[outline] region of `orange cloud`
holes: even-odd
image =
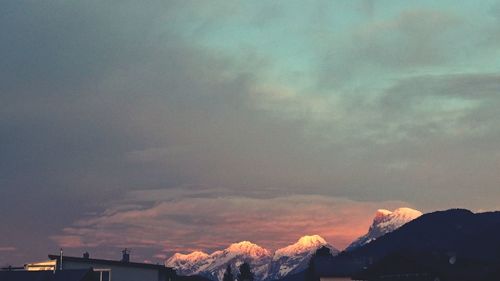
[[[15,247],[8,246],[6,247],[0,247],[0,252],[10,252],[15,251],[18,249]]]
[[[131,247],[137,249],[155,249],[157,258],[167,256],[175,252],[189,252],[195,250],[209,251],[226,247],[230,243],[245,240],[249,240],[271,250],[293,243],[300,237],[307,234],[319,234],[337,248],[342,249],[355,239],[366,232],[376,210],[382,207],[391,209],[407,204],[403,202],[359,202],[346,199],[315,195],[293,195],[266,199],[245,197],[214,197],[196,198],[188,197],[164,200],[159,202],[137,202],[140,204],[117,203],[100,215],[75,222],[73,226],[64,229],[62,234],[51,237],[63,247],[72,248],[117,247]]]

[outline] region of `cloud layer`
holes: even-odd
[[[86,249],[96,249],[97,254],[107,254],[103,249],[110,250],[122,247],[131,247],[136,254],[136,258],[148,258],[147,254],[154,250],[156,258],[164,258],[176,252],[186,252],[195,250],[210,251],[224,248],[231,243],[248,240],[271,249],[276,249],[295,242],[299,237],[309,234],[318,234],[337,247],[342,248],[367,231],[375,210],[382,205],[391,208],[404,205],[404,202],[357,202],[346,199],[314,195],[295,195],[267,198],[240,196],[219,197],[216,190],[209,190],[213,196],[208,197],[198,193],[192,193],[184,189],[178,189],[176,194],[185,194],[182,198],[172,195],[176,192],[157,190],[134,192],[130,193],[126,200],[114,203],[102,213],[82,219],[63,229],[62,234],[51,237],[60,245],[70,251],[82,251]]]
[[[167,249],[213,248],[245,237],[244,225],[269,215],[270,221],[297,221],[301,227],[310,227],[340,246],[359,229],[341,222],[341,217],[369,220],[372,212],[388,202],[405,202],[423,211],[456,207],[479,209],[499,209],[500,73],[500,6],[498,1],[484,1],[483,5],[456,1],[405,3],[382,3],[378,1],[317,1],[304,7],[302,1],[275,1],[268,3],[214,1],[209,4],[198,1],[154,1],[139,4],[133,1],[34,1],[26,0],[0,4],[0,35],[0,63],[0,202],[1,224],[8,226],[0,237],[0,244],[18,249],[11,257],[0,257],[0,263],[22,263],[34,258],[41,259],[61,245],[89,247],[111,243],[117,247],[128,244],[143,248],[151,244],[150,256],[158,254],[157,241]],[[269,238],[253,233],[265,247],[275,247],[293,241],[297,237]],[[234,214],[237,228],[223,233],[221,229]],[[327,214],[324,224],[304,221],[307,215],[312,221],[319,212]],[[211,221],[201,209],[214,211],[214,229],[208,229]],[[169,223],[186,232],[168,233]],[[197,229],[197,224],[206,227],[207,241]],[[183,216],[170,206],[189,208]],[[264,223],[253,226],[259,230],[268,229]],[[145,197],[148,204],[132,196]],[[285,229],[294,225],[276,225]]]

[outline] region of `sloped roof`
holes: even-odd
[[[113,260],[98,259],[78,257],[63,256],[63,262],[66,261],[79,262],[86,263],[90,263],[106,265],[110,265],[126,267],[143,268],[147,269],[164,270],[169,271],[174,269],[167,267],[163,265],[149,264],[143,263],[129,262],[125,262]],[[56,260],[61,257],[58,255],[49,255],[50,260]]]

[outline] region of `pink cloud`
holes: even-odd
[[[319,234],[336,247],[342,250],[353,240],[367,231],[376,210],[383,207],[391,209],[408,204],[401,202],[359,202],[346,199],[315,195],[294,195],[290,196],[263,199],[244,197],[230,197],[196,198],[186,197],[156,202],[148,207],[141,207],[141,202],[123,207],[126,203],[117,203],[100,215],[75,222],[73,226],[63,229],[62,234],[51,237],[65,248],[99,247],[131,247],[137,249],[153,249],[157,253],[156,258],[162,259],[175,252],[188,252],[196,250],[208,251],[223,248],[231,243],[244,240],[249,240],[271,250],[293,243],[300,237],[307,234]]]
[[[61,247],[70,248],[79,248],[85,246],[83,242],[82,241],[82,237],[80,236],[75,235],[71,235],[65,234],[67,235],[58,235],[50,237],[54,240],[56,240]]]

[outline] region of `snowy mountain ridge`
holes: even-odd
[[[302,237],[295,243],[280,249],[276,250],[269,268],[267,279],[270,280],[277,280],[287,275],[297,273],[307,268],[309,260],[319,248],[324,247],[329,248],[332,255],[336,255],[339,251],[328,243],[319,235],[307,235]]]
[[[297,273],[306,269],[310,259],[319,248],[327,247],[332,255],[336,255],[339,251],[319,235],[307,235],[302,237],[294,244],[278,249],[273,253],[260,246],[248,241],[233,243],[223,250],[219,250],[209,254],[200,251],[196,251],[189,254],[182,254],[176,253],[165,262],[166,266],[175,268],[179,275],[200,275],[215,280],[222,280],[225,271],[228,264],[230,265],[234,275],[238,272],[238,266],[245,262],[249,263],[256,280],[274,280],[282,278],[288,275]],[[366,234],[358,238],[345,249],[349,251],[369,243],[386,234],[395,230],[410,221],[422,215],[420,211],[409,208],[399,208],[393,211],[382,209],[376,211],[372,224]]]
[[[272,258],[271,252],[255,244],[248,241],[243,241],[238,243],[234,243],[225,249],[208,254],[198,251],[188,254],[181,254],[177,253],[167,260],[165,264],[166,266],[175,268],[179,275],[201,275],[209,278],[213,280],[221,280],[226,268],[227,264],[231,264],[234,271],[241,263],[246,262],[250,264],[257,279],[267,276],[268,265]]]
[[[360,237],[350,244],[346,249],[346,251],[350,251],[357,248],[369,243],[386,234],[395,230],[405,224],[421,216],[423,213],[417,210],[404,207],[406,208],[399,208],[391,212],[391,211],[384,209],[380,209],[376,212],[371,226],[366,234]]]
[[[308,252],[313,249],[314,250],[324,245],[328,244],[321,236],[317,235],[313,235],[311,236],[307,235],[300,238],[296,243],[277,250],[274,252],[273,260],[277,260],[283,256],[289,256],[304,252]]]
[[[224,250],[215,251],[211,254],[198,251],[187,254],[176,253],[164,263],[166,266],[175,268],[178,274],[183,275],[201,275],[216,280],[221,280],[226,269],[227,263],[231,265],[233,272],[237,272],[238,266],[244,262],[249,263],[257,280],[271,280],[282,277],[288,274],[298,272],[306,268],[310,257],[320,248],[325,246],[331,249],[332,254],[337,254],[338,250],[326,242],[320,235],[302,236],[296,243],[277,250],[272,254],[267,250],[255,244],[248,241],[244,241],[232,244]]]

